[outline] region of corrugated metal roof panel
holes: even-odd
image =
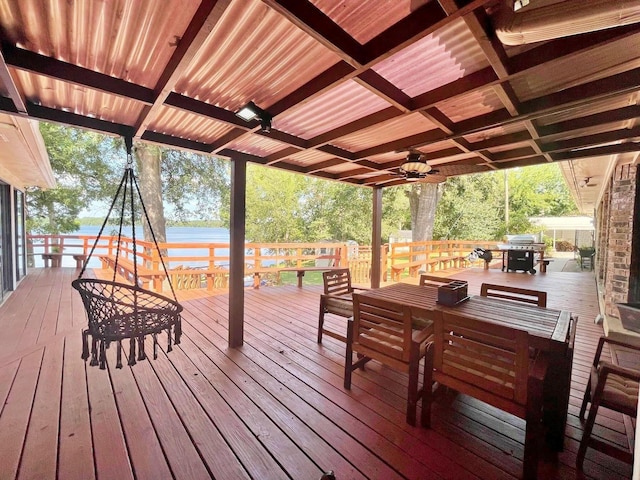
[[[525,101],[551,93],[599,79],[614,74],[623,72],[640,67],[640,57],[638,57],[638,51],[640,47],[640,34],[629,36],[615,42],[611,42],[599,47],[587,50],[572,56],[564,57],[552,62],[547,63],[528,72],[526,76],[520,76],[510,81],[520,101]]]
[[[358,151],[363,150],[373,145],[378,145],[426,131],[435,129],[435,125],[425,117],[418,113],[414,114],[398,117],[385,122],[344,137],[332,141],[333,144],[341,148],[351,151]]]
[[[287,163],[290,163],[305,166],[309,166],[329,160],[335,157],[330,154],[317,150],[305,150],[298,153],[291,155],[286,158]]]
[[[360,165],[348,162],[336,165],[324,170],[328,173],[333,174],[340,174],[347,173],[351,171],[355,172],[362,168]]]
[[[378,64],[373,67],[375,71],[402,90],[409,96],[413,97],[456,80],[481,69],[489,65],[487,60],[478,44],[462,19],[458,19],[444,28],[429,35]]]
[[[439,103],[435,106],[450,119],[454,123],[498,110],[503,109],[504,105],[496,94],[493,88],[489,87],[456,97],[450,99]]]
[[[208,39],[176,85],[175,91],[229,110],[235,111],[250,100],[266,109],[339,61],[339,57],[303,32],[276,12],[258,0],[233,1]]]
[[[406,152],[400,152],[396,153],[394,152],[385,153],[373,156],[367,157],[367,160],[377,163],[382,164],[387,163],[393,161],[402,159],[406,157]]]
[[[414,10],[429,2],[431,0],[378,0],[374,2],[369,2],[341,0],[310,0],[313,4],[360,43],[364,44],[405,17]]]
[[[275,153],[287,147],[287,145],[267,137],[254,135],[253,136],[245,135],[228,145],[228,148],[234,150],[253,155],[262,156],[266,156],[270,154]]]
[[[579,137],[588,137],[588,136],[615,130],[625,129],[627,126],[627,121],[621,122],[614,122],[587,128],[578,129],[545,137],[541,140],[544,144],[551,142]]]
[[[144,86],[154,87],[175,49],[176,42],[183,34],[199,4],[199,0],[163,1],[161,9],[156,0],[116,0],[95,2],[59,0],[1,0],[0,5],[0,14],[6,35],[18,45],[51,57]]]
[[[495,153],[524,148],[531,148],[531,142],[520,142],[518,143],[514,143],[507,145],[503,145],[489,148],[488,151],[492,153]]]
[[[389,107],[390,104],[353,80],[349,80],[327,92],[300,106],[274,119],[274,126],[287,133],[309,139],[365,116]]]
[[[519,132],[527,131],[526,127],[521,123],[513,123],[498,127],[480,132],[472,134],[466,135],[463,138],[472,143],[483,141],[488,139]]]
[[[153,121],[149,124],[148,129],[155,132],[171,135],[178,137],[205,143],[212,143],[233,129],[233,127],[227,124],[213,120],[210,118],[197,115],[173,108],[167,107],[162,107]]]
[[[142,105],[138,102],[115,96],[85,87],[67,83],[48,77],[33,74],[22,71],[16,71],[14,76],[18,88],[28,101],[61,110],[67,111],[100,119],[129,125],[133,125],[137,119],[142,109]]]
[[[536,120],[537,125],[547,125],[577,118],[582,118],[586,116],[617,109],[636,104],[636,94],[628,94],[613,98],[609,98],[602,100],[590,102],[586,105],[577,108],[571,109],[558,113],[542,117]]]

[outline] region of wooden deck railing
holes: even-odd
[[[130,237],[120,237],[119,246],[117,236],[102,235],[91,258],[99,259],[103,268],[117,269],[119,276],[128,281],[133,280],[133,259],[136,258],[139,281],[147,287],[162,292],[164,276],[163,261],[175,289],[206,288],[226,288],[229,271],[229,243],[199,243],[175,242],[159,243],[158,247],[163,253],[162,258],[152,242],[136,239],[135,245]],[[245,253],[245,275],[253,277],[253,283],[256,288],[263,282],[279,282],[281,271],[297,272],[299,286],[306,271],[320,271],[337,267],[353,268],[354,282],[367,284],[370,280],[370,268],[371,254],[370,247],[354,247],[345,243],[325,242],[321,243],[247,243]],[[85,235],[28,235],[28,253],[32,266],[35,258],[42,257],[46,266],[61,266],[63,256],[74,256],[79,268],[84,264],[95,242],[95,236]],[[118,266],[114,263],[118,254]]]
[[[398,280],[406,269],[411,277],[416,277],[419,271],[431,272],[443,269],[464,267],[468,265],[468,255],[474,248],[479,247],[487,249],[496,249],[496,242],[461,240],[445,240],[441,241],[432,241],[397,243],[390,244],[388,257],[392,280]]]
[[[325,242],[321,243],[247,243],[245,254],[245,275],[253,277],[253,283],[256,288],[262,283],[279,283],[281,272],[286,271],[296,272],[300,286],[305,272],[333,267],[350,267],[353,282],[363,284],[370,283],[371,267],[371,247],[343,243]],[[161,261],[165,264],[174,288],[178,290],[196,288],[227,288],[229,268],[229,243],[200,243],[174,242],[160,243],[159,247],[163,254],[162,259],[152,242],[136,239],[135,246],[135,256],[138,260],[138,273],[142,283],[161,292],[163,288],[164,272]],[[459,240],[398,243],[382,246],[381,259],[382,281],[386,281],[388,272],[395,281],[408,270],[409,275],[416,276],[419,270],[432,271],[442,269],[467,266],[467,256],[476,247],[495,248],[495,242]],[[73,256],[78,268],[84,264],[95,242],[95,235],[28,235],[28,252],[32,266],[35,258],[42,257],[46,266],[60,266],[64,256]],[[115,257],[118,250],[118,236],[102,235],[91,258],[99,259],[103,268],[115,269]],[[134,242],[130,237],[120,237],[118,275],[129,282],[133,279]]]

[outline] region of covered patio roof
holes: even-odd
[[[533,1],[515,15],[517,21],[502,18],[510,2],[491,0],[413,0],[345,2],[341,0],[164,0],[65,1],[0,0],[0,112],[62,123],[182,149],[248,161],[351,184],[381,187],[406,183],[397,170],[409,151],[422,152],[437,174],[427,176],[426,182],[438,182],[449,176],[564,161],[576,195],[595,191],[576,187],[583,177],[602,175],[611,161],[637,161],[639,145],[640,28],[635,17],[610,10],[638,7],[638,2]],[[271,132],[263,132],[258,121],[245,122],[234,114],[250,100],[273,115]],[[546,13],[531,33],[512,29],[526,27],[530,12]],[[527,42],[532,32],[534,43],[511,45],[515,36]]]

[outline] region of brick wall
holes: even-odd
[[[603,261],[604,271],[605,314],[609,316],[618,317],[618,312],[614,304],[620,302],[626,302],[629,289],[633,225],[633,216],[636,193],[636,166],[628,164],[617,166],[610,186],[609,195],[604,197],[608,202],[608,208],[603,208],[608,214],[603,224],[608,223],[607,231],[600,231],[601,236],[606,236],[608,241]]]

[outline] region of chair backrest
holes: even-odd
[[[420,275],[419,284],[420,286],[433,285],[440,285],[445,284],[458,279],[446,277],[441,277],[423,274]]]
[[[366,355],[401,371],[406,371],[410,360],[410,352],[412,336],[411,311],[408,306],[355,293],[353,296],[354,302],[353,308],[354,312],[353,323],[353,351]]]
[[[452,388],[503,409],[504,405],[498,399],[506,400],[522,406],[526,406],[529,363],[529,351],[528,332],[475,319],[444,311],[440,320],[436,319],[434,337],[434,379]]]
[[[350,271],[347,267],[343,269],[340,269],[323,272],[324,293],[327,294],[339,295],[352,293],[353,289],[351,283]]]
[[[547,292],[502,285],[483,283],[481,286],[481,296],[489,297],[493,297],[516,301],[533,304],[542,307],[547,307]]]

